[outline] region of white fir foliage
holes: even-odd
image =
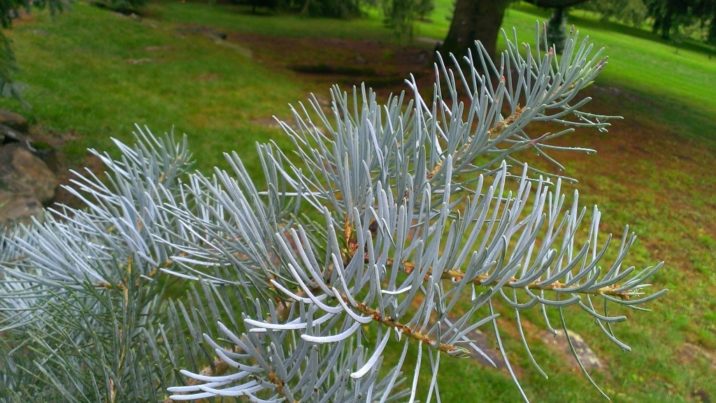
[[[437,59],[433,88],[419,90],[416,79],[407,80],[408,91],[379,104],[376,94],[363,86],[347,93],[333,87],[329,112],[314,98],[294,109],[292,122],[278,122],[295,147],[284,151],[273,143],[257,145],[263,179],[251,177],[237,153],[226,154],[230,171],[216,170],[210,175],[192,171],[186,142],[138,128],[135,146],[116,141],[118,157],[94,151],[104,164],[106,176],[76,171],[71,190],[84,207],[56,209],[46,220],[6,231],[0,253],[0,401],[125,401],[192,400],[219,397],[246,397],[253,401],[303,402],[439,400],[438,374],[440,361],[477,354],[493,361],[470,337],[475,329],[493,333],[498,348],[525,400],[503,344],[502,321],[514,321],[526,354],[541,373],[522,322],[525,312],[538,311],[546,329],[566,329],[569,315],[589,315],[601,331],[621,349],[629,348],[615,333],[614,324],[625,321],[626,313],[661,295],[665,290],[648,293],[648,280],[662,264],[639,269],[624,263],[636,236],[626,228],[620,240],[599,233],[600,211],[579,206],[577,191],[566,195],[568,178],[529,167],[518,160],[520,151],[533,150],[562,171],[553,151],[587,149],[554,145],[551,140],[583,127],[605,131],[610,118],[582,111],[590,99],[577,95],[593,81],[605,63],[600,50],[574,34],[558,58],[539,36],[536,49],[511,39],[497,61],[490,60],[481,44],[462,61]],[[561,131],[535,134],[534,121],[560,125]],[[420,372],[432,373],[430,384],[420,385]],[[416,355],[414,368],[406,365],[407,354]]]

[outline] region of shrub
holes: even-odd
[[[319,17],[349,18],[359,16],[360,12],[361,0],[306,0],[302,7],[302,13],[312,16]]]
[[[536,50],[511,40],[497,64],[490,61],[481,45],[466,59],[466,71],[452,70],[438,57],[432,96],[424,99],[414,79],[407,80],[408,91],[378,103],[376,94],[362,86],[349,94],[333,87],[330,111],[326,114],[315,97],[293,109],[294,122],[280,124],[295,146],[290,155],[273,143],[256,146],[264,179],[251,178],[237,153],[226,154],[230,171],[217,169],[210,175],[192,171],[186,141],[170,135],[155,138],[147,129],[138,129],[133,147],[117,141],[118,157],[93,150],[107,167],[104,180],[89,171],[76,174],[71,190],[85,207],[56,209],[44,222],[8,230],[0,251],[0,395],[11,401],[141,401],[205,399],[217,396],[296,401],[430,400],[438,395],[437,378],[441,360],[484,353],[467,335],[481,326],[490,329],[513,377],[498,316],[515,323],[528,358],[539,368],[521,323],[525,310],[542,310],[546,328],[567,328],[568,315],[589,315],[602,332],[620,348],[629,349],[614,333],[626,310],[639,308],[665,291],[646,293],[648,280],[662,264],[638,270],[623,263],[636,237],[626,229],[620,242],[599,238],[600,210],[579,207],[577,194],[568,199],[562,177],[530,167],[518,161],[519,151],[533,150],[559,166],[549,153],[555,149],[588,150],[554,145],[550,141],[583,126],[605,131],[608,118],[581,110],[590,100],[577,94],[597,77],[605,61],[588,40],[569,37],[562,57],[540,44]],[[530,135],[536,122],[552,122],[565,127],[558,132]],[[434,374],[419,397],[418,374],[428,368]],[[417,349],[415,368],[405,368],[410,345]]]

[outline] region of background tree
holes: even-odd
[[[716,44],[716,2],[710,2],[711,16],[711,20],[709,24],[709,28],[707,38],[709,43]]]
[[[413,34],[413,25],[416,20],[423,19],[434,9],[434,5],[433,0],[383,0],[382,5],[385,21],[387,25],[395,29],[402,36],[410,38]]]
[[[300,12],[305,15],[342,18],[354,17],[360,15],[361,0],[305,0]]]
[[[611,19],[626,23],[633,26],[641,26],[648,17],[648,13],[647,6],[643,0],[590,0],[577,6],[578,8],[599,13],[603,21]]]
[[[97,0],[94,4],[100,7],[104,8],[124,14],[135,14],[140,12],[140,8],[146,4],[148,0]]]
[[[696,0],[692,8],[692,13],[699,23],[701,27],[706,27],[706,32],[703,38],[709,43],[716,44],[716,0]]]
[[[460,55],[464,54],[478,39],[486,49],[487,53],[494,56],[496,51],[497,41],[505,11],[511,0],[456,0],[454,12],[448,33],[442,45],[442,49]],[[548,37],[549,43],[557,45],[558,50],[564,46],[565,32],[565,8],[584,2],[586,0],[529,0],[529,2],[541,7],[550,8],[555,10],[553,15],[549,22]]]
[[[688,19],[689,15],[689,0],[645,0],[647,5],[648,15],[653,19],[652,28],[653,32],[660,35],[664,39],[670,39],[673,30]]]
[[[591,0],[580,6],[580,8],[600,13],[603,19],[614,19],[638,27],[650,22],[653,32],[665,39],[671,39],[673,35],[680,32],[695,39],[703,40],[707,42],[716,43],[716,0]],[[699,33],[694,35],[693,30]]]
[[[448,33],[440,48],[444,51],[453,53],[457,55],[464,55],[474,44],[478,39],[485,48],[488,54],[495,56],[498,35],[501,27],[505,11],[511,0],[456,0]]]
[[[254,14],[260,6],[261,7],[270,10],[279,10],[283,12],[297,13],[302,15],[314,17],[349,18],[360,16],[361,8],[366,2],[366,0],[230,0],[237,4],[246,4],[250,5]],[[116,2],[121,0],[112,0]]]

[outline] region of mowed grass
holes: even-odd
[[[255,121],[268,119],[287,110],[286,103],[302,98],[301,84],[252,62],[241,49],[217,45],[210,36],[190,31],[182,33],[175,24],[149,19],[140,20],[101,10],[82,3],[76,3],[69,12],[53,18],[45,14],[34,14],[29,21],[21,21],[9,32],[21,70],[17,78],[24,86],[23,98],[30,106],[29,110],[13,100],[3,99],[0,105],[27,115],[47,130],[59,133],[75,133],[76,140],[70,141],[63,149],[74,163],[81,161],[87,147],[105,149],[110,146],[110,137],[128,140],[134,124],[147,125],[157,133],[173,130],[178,134],[188,133],[200,168],[209,168],[223,162],[222,151],[245,150],[248,166],[257,166],[252,150],[256,141],[264,141],[278,133]]]
[[[570,19],[606,49],[611,61],[598,83],[596,111],[618,112],[628,119],[605,138],[579,135],[571,142],[600,149],[597,157],[565,156],[570,175],[579,178],[585,204],[599,203],[604,213],[604,231],[620,235],[623,224],[630,223],[640,236],[628,264],[643,266],[664,258],[668,266],[655,280],[657,286],[673,289],[670,295],[651,305],[654,311],[629,314],[629,324],[618,326],[618,335],[635,349],[625,354],[604,337],[588,316],[569,310],[568,323],[587,340],[608,367],[593,376],[616,401],[690,401],[702,392],[716,399],[713,362],[703,355],[691,356],[684,346],[693,344],[712,354],[716,348],[716,225],[716,160],[713,142],[716,137],[715,62],[705,53],[676,47],[618,26],[601,24],[582,16]],[[33,107],[25,111],[16,101],[2,100],[1,105],[23,112],[49,131],[76,134],[63,148],[73,163],[81,162],[86,147],[108,148],[110,136],[128,139],[132,123],[147,124],[158,133],[176,127],[177,133],[187,132],[201,170],[222,163],[221,151],[237,150],[253,172],[258,170],[253,143],[273,139],[286,146],[285,137],[264,122],[274,114],[286,118],[289,104],[305,98],[306,91],[316,87],[310,78],[259,63],[247,47],[214,40],[215,30],[284,37],[335,37],[394,42],[394,35],[382,25],[376,12],[355,20],[310,19],[288,15],[254,16],[237,7],[193,3],[151,2],[146,19],[131,19],[77,2],[71,11],[54,18],[40,14],[20,23],[10,32],[21,69],[18,79],[26,82],[25,99]],[[522,369],[521,377],[528,394],[534,401],[600,401],[599,395],[571,365],[555,355],[534,336],[545,326],[538,314],[525,315],[536,328],[531,333],[535,355],[550,375],[549,381],[539,377],[506,325],[509,356]],[[444,359],[439,380],[443,401],[517,401],[520,397],[506,374],[483,367],[470,360]],[[521,5],[508,11],[504,26],[518,26],[522,40],[531,40],[535,21],[546,14],[532,7]],[[419,23],[417,35],[441,39],[447,30],[450,0],[440,0],[430,23]],[[424,358],[422,378],[426,383],[430,375]],[[507,326],[511,314],[504,311]]]

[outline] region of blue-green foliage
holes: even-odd
[[[261,401],[408,401],[439,399],[438,375],[441,361],[486,353],[469,336],[477,328],[489,329],[521,394],[526,399],[506,351],[504,321],[513,321],[525,355],[540,373],[544,373],[530,349],[530,329],[522,326],[520,311],[537,310],[543,314],[547,329],[567,329],[570,316],[587,315],[617,348],[630,349],[614,331],[626,321],[625,310],[638,309],[665,291],[650,292],[649,280],[662,264],[636,269],[625,262],[635,237],[627,228],[619,241],[599,234],[600,210],[580,207],[578,195],[564,195],[561,176],[527,166],[517,159],[519,151],[532,150],[561,168],[551,154],[555,150],[592,151],[551,143],[582,126],[605,131],[610,118],[582,110],[591,99],[578,96],[603,68],[605,60],[588,40],[570,36],[560,57],[539,36],[535,50],[511,37],[499,61],[492,62],[481,45],[462,64],[438,58],[432,96],[424,99],[414,79],[406,81],[407,91],[379,104],[376,94],[363,86],[346,93],[334,86],[328,113],[315,97],[293,109],[293,121],[279,123],[294,147],[291,153],[272,143],[256,145],[263,178],[251,177],[237,153],[226,154],[229,171],[217,169],[210,175],[194,171],[186,141],[138,129],[134,146],[115,141],[119,157],[93,151],[105,166],[106,177],[100,178],[90,171],[76,174],[70,192],[84,204],[81,208],[62,207],[29,226],[7,229],[0,245],[0,396],[7,401],[148,401],[243,397]],[[540,133],[533,122],[558,122],[564,130]],[[414,368],[408,368],[407,353],[417,350]],[[430,378],[422,390],[417,383],[426,371]],[[500,310],[515,313],[500,318]]]

